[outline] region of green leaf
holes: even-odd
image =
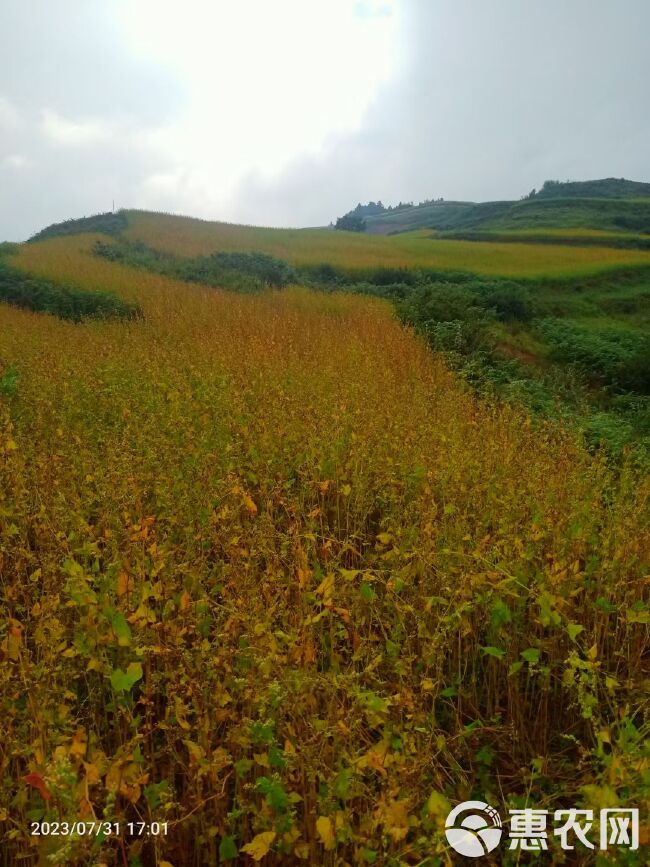
[[[276,780],[272,780],[267,777],[260,777],[255,784],[257,791],[264,795],[267,803],[276,813],[284,813],[287,809],[289,805],[289,798],[280,781]]]
[[[219,846],[219,857],[221,861],[231,860],[237,857],[238,853],[238,849],[232,837],[224,836],[221,840]]]
[[[116,692],[129,692],[135,683],[142,678],[143,674],[141,663],[130,663],[127,668],[126,672],[119,668],[115,669],[110,676],[111,685]]]
[[[332,790],[334,796],[344,801],[350,797],[350,791],[354,773],[352,768],[345,768],[338,773],[333,783]]]
[[[154,783],[144,786],[144,794],[148,804],[151,809],[154,809],[158,807],[161,801],[161,794],[167,790],[169,785],[167,781],[165,780],[158,783]]]
[[[509,607],[501,598],[498,598],[493,601],[491,612],[491,622],[493,626],[497,628],[504,624],[511,621],[511,613]]]
[[[538,663],[540,655],[539,649],[535,648],[529,648],[521,652],[521,657],[528,663],[532,665]]]
[[[608,614],[613,613],[617,611],[617,607],[610,603],[606,598],[601,596],[596,601],[593,605]]]
[[[360,594],[363,600],[367,602],[371,602],[375,598],[376,594],[371,584],[365,582],[360,585]]]
[[[457,695],[457,689],[452,686],[446,688],[440,691],[440,696],[447,698],[451,698]]]
[[[272,768],[280,769],[286,767],[286,761],[284,757],[284,752],[280,747],[275,744],[273,744],[270,748],[268,753],[269,763]]]
[[[575,641],[578,635],[583,631],[584,631],[584,627],[578,624],[570,623],[567,626],[567,631],[571,640]]]
[[[112,619],[111,625],[114,632],[117,637],[119,646],[129,646],[131,642],[131,629],[123,613],[121,612],[116,612]]]
[[[641,610],[638,605],[627,609],[626,614],[626,618],[629,623],[648,624],[650,621],[650,613],[646,610]]]
[[[492,646],[483,646],[479,649],[481,649],[485,655],[491,656],[497,658],[502,658],[505,654],[505,650]]]
[[[234,767],[236,772],[237,777],[241,778],[246,776],[250,771],[253,766],[253,762],[249,759],[243,758],[234,763]]]

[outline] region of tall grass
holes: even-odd
[[[478,794],[489,802],[557,806],[640,805],[647,792],[647,757],[643,747],[650,552],[650,482],[624,470],[617,476],[557,427],[533,425],[524,412],[475,400],[381,301],[360,296],[318,295],[295,289],[246,297],[181,283],[91,256],[89,239],[69,238],[21,248],[19,264],[54,281],[76,278],[140,303],[142,321],[76,325],[0,305],[0,374],[11,365],[12,388],[0,394],[0,690],[3,712],[0,721],[0,863],[214,865],[268,850],[265,864],[449,864],[443,828],[448,803]],[[90,837],[29,837],[29,820],[82,818],[121,821],[124,831],[99,843]],[[125,821],[167,821],[168,835],[141,839],[124,834]]]

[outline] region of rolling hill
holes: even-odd
[[[439,201],[365,217],[368,232],[375,234],[391,234],[419,229],[433,229],[441,232],[470,230],[493,231],[528,229],[589,229],[650,234],[650,184],[616,179],[594,181],[558,183],[549,182],[531,198],[515,201],[502,201],[481,203],[446,201]]]
[[[638,350],[642,336],[600,334],[595,343],[551,314],[604,320],[608,304],[626,302],[618,313],[639,321],[649,297],[643,251],[431,240],[425,235],[368,238],[334,231],[257,229],[132,211],[53,226],[29,243],[1,247],[0,370],[0,689],[2,700],[0,823],[4,863],[221,864],[448,864],[444,823],[451,804],[474,794],[515,809],[533,802],[547,809],[638,806],[647,796],[647,576],[650,569],[650,477],[639,465],[590,452],[574,427],[472,386],[480,367],[496,380],[482,345],[458,375],[449,368],[463,340],[543,319],[561,351],[601,352],[614,373]],[[70,825],[83,819],[86,833],[30,835],[33,821]]]

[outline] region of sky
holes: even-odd
[[[0,240],[23,240],[49,223],[119,208],[141,208],[258,225],[295,226],[325,225],[361,201],[381,200],[386,204],[439,197],[477,201],[517,198],[549,179],[576,180],[613,176],[650,181],[650,112],[648,108],[650,3],[646,0],[185,0],[2,0],[0,7]]]

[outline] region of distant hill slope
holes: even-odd
[[[604,179],[576,182],[569,181],[565,182],[547,181],[540,191],[536,194],[536,198],[623,198],[643,198],[650,197],[650,183],[633,181],[622,178],[608,178]]]
[[[439,201],[365,216],[367,231],[372,234],[395,234],[416,229],[431,229],[439,231],[479,230],[502,230],[574,228],[624,232],[650,233],[650,184],[620,179],[609,178],[601,180],[562,183],[550,181],[533,197],[517,201],[498,201],[481,203],[450,201]]]

